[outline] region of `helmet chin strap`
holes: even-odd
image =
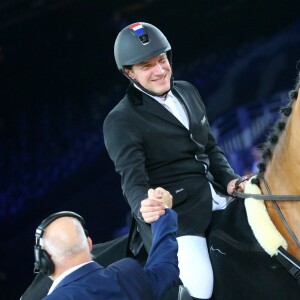
[[[146,93],[152,96],[162,97],[166,97],[166,96],[171,89],[172,89],[173,85],[173,80],[174,82],[173,76],[171,76],[170,83],[170,89],[164,93],[162,94],[158,94],[154,93],[151,91],[146,89],[138,82],[133,79],[123,71],[122,73],[129,79],[131,83],[132,83],[136,86],[141,90]]]
[[[141,90],[146,93],[152,96],[161,97],[167,98],[166,97],[166,96],[171,89],[171,88],[167,90],[167,91],[162,94],[160,94],[154,93],[149,90],[145,89],[142,85],[137,82],[138,81],[131,80],[131,82],[135,85]]]

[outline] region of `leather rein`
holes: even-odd
[[[240,183],[249,179],[249,177],[247,176],[243,176],[237,180],[235,185],[234,194],[232,194],[236,197],[243,198],[251,198],[255,200],[270,200],[274,206],[281,219],[289,233],[292,237],[294,241],[300,249],[300,243],[298,239],[289,225],[281,211],[276,201],[289,201],[291,200],[296,201],[300,201],[300,195],[272,195],[269,187],[264,177],[262,177],[265,187],[268,192],[268,195],[256,194],[240,192],[237,190]]]
[[[267,195],[258,194],[246,193],[238,191],[238,185],[243,182],[251,178],[248,176],[243,176],[236,181],[235,187],[233,195],[236,197],[241,198],[252,198],[255,200],[260,200],[289,201],[300,201],[300,195],[272,195],[269,188],[267,183],[264,177],[262,177],[265,186],[269,194]]]

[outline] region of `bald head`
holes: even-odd
[[[66,269],[85,262],[91,260],[91,240],[86,237],[84,230],[79,220],[72,217],[67,216],[56,219],[45,228],[44,233],[42,240],[43,248],[47,251],[54,263],[56,272],[62,273]]]

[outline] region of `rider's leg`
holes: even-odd
[[[205,237],[197,236],[190,236],[182,236],[177,238],[179,247],[178,254],[179,265],[180,273],[180,278],[184,286],[188,291],[190,295],[196,299],[210,299],[212,295],[213,287],[213,273],[208,252],[207,245]]]

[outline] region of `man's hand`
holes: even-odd
[[[239,179],[236,179],[232,180],[228,183],[227,188],[227,193],[231,195],[233,195],[234,189],[235,191],[235,187],[236,181]],[[245,180],[241,182],[238,186],[238,189],[237,190],[241,192],[244,192],[245,187],[248,181],[246,178]]]
[[[172,200],[173,198],[169,192],[162,188],[156,188],[155,190],[153,189],[149,189],[148,192],[148,198],[142,201],[141,204],[140,212],[142,213],[143,218],[146,223],[151,223],[157,220],[160,216],[164,214],[167,207],[171,208],[172,206]]]
[[[155,189],[149,189],[148,192],[148,198],[156,200],[161,202],[167,206],[168,208],[172,208],[172,204],[173,196],[166,190],[160,187],[159,187],[154,190]]]

